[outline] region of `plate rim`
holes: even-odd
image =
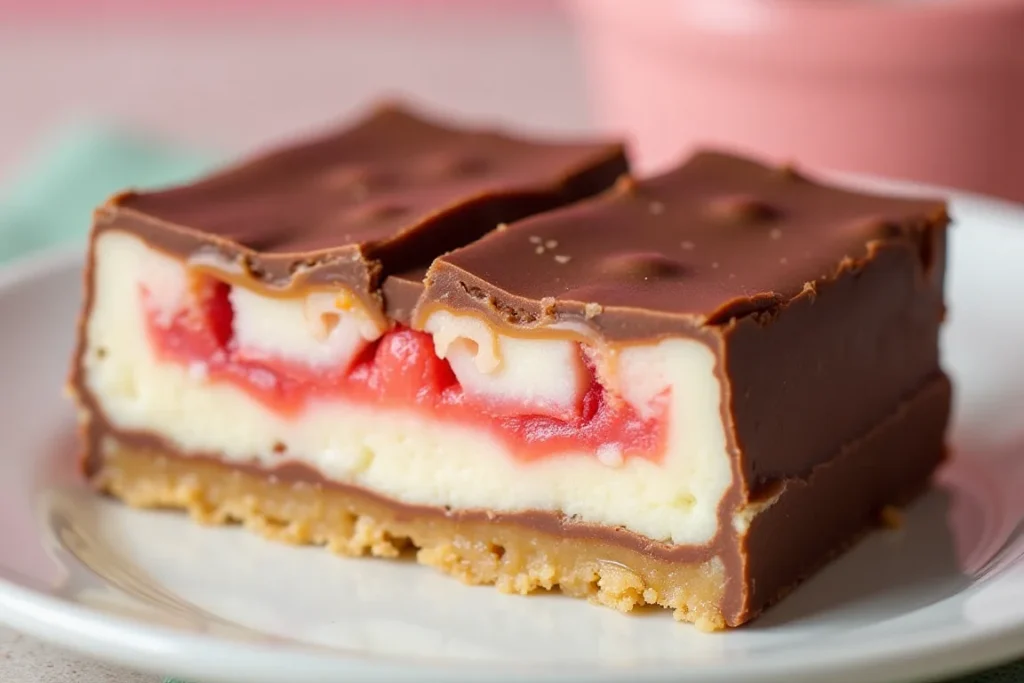
[[[353,654],[295,645],[277,646],[186,631],[111,614],[43,593],[0,573],[0,622],[22,633],[93,658],[158,674],[194,677],[205,683],[244,680],[254,683],[279,681],[282,665],[303,680],[331,680],[339,676],[360,676],[360,680],[473,681],[495,679],[494,662],[483,662]],[[783,654],[723,666],[719,663],[670,664],[659,662],[623,666],[561,662],[507,669],[500,679],[544,682],[636,680],[641,681],[694,680],[725,682],[741,678],[752,681],[821,681],[823,677],[836,683],[892,683],[897,680],[944,679],[1014,660],[1024,653],[1024,613],[1020,619],[976,626],[966,633],[955,627],[932,629],[900,639],[872,641],[855,649],[824,647],[807,650],[795,661]],[[907,194],[929,194],[947,198],[955,222],[957,205],[970,205],[997,218],[1002,214],[1019,219],[1024,239],[1024,205],[989,196],[920,183],[853,174],[822,173],[853,188]],[[0,269],[0,291],[69,268],[80,268],[86,248],[78,242],[45,249],[10,261]]]

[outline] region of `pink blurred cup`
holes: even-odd
[[[631,136],[637,161],[643,170],[656,170],[679,159],[695,145],[714,144],[812,167],[858,172],[935,183],[1024,201],[1024,0],[573,0],[570,4],[578,27],[596,116],[600,127]]]

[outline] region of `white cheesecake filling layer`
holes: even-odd
[[[622,350],[618,364],[618,385],[643,387],[631,400],[641,403],[666,387],[669,391],[667,451],[660,464],[640,458],[623,459],[613,443],[592,451],[569,451],[531,462],[518,461],[505,442],[484,428],[441,420],[424,411],[384,408],[339,398],[311,404],[297,416],[282,417],[233,384],[217,382],[184,366],[157,360],[147,335],[139,298],[140,285],[161,292],[150,301],[178,301],[168,288],[176,281],[187,282],[185,266],[124,232],[109,230],[99,236],[94,246],[94,295],[83,362],[85,384],[115,428],[155,432],[185,452],[217,453],[227,462],[252,461],[270,468],[287,459],[309,465],[330,479],[363,487],[404,503],[511,512],[527,510],[559,511],[590,523],[622,526],[656,540],[685,544],[705,543],[717,533],[719,502],[731,484],[732,475],[720,410],[721,391],[712,351],[702,343],[682,337]],[[263,343],[284,346],[294,329]],[[267,325],[263,333],[273,335],[274,326]]]

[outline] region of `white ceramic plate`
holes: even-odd
[[[726,634],[702,634],[659,611],[629,617],[558,596],[509,597],[485,587],[472,588],[410,563],[343,559],[316,548],[293,548],[264,540],[234,528],[198,528],[179,514],[134,511],[89,495],[75,474],[72,410],[60,394],[79,300],[80,254],[51,255],[8,269],[0,281],[0,619],[34,636],[132,667],[209,683],[268,683],[354,680],[533,681],[820,681],[870,683],[946,676],[1024,654],[1024,426],[1014,426],[1024,413],[1024,210],[990,200],[957,195],[950,281],[951,312],[943,348],[956,383],[955,456],[932,492],[912,507],[902,530],[875,533],[749,627]]]

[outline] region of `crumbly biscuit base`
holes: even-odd
[[[190,458],[123,443],[110,435],[102,440],[101,464],[91,480],[101,490],[139,508],[182,508],[203,524],[238,523],[269,538],[289,543],[322,545],[341,555],[392,558],[412,548],[418,561],[471,584],[493,584],[502,592],[526,595],[538,589],[560,589],[562,593],[625,612],[648,604],[673,609],[675,618],[709,631],[727,627],[720,607],[726,575],[720,559],[686,563],[649,557],[631,549],[596,538],[565,538],[506,521],[453,519],[439,512],[410,516],[408,508],[355,489],[290,481],[204,459]]]

